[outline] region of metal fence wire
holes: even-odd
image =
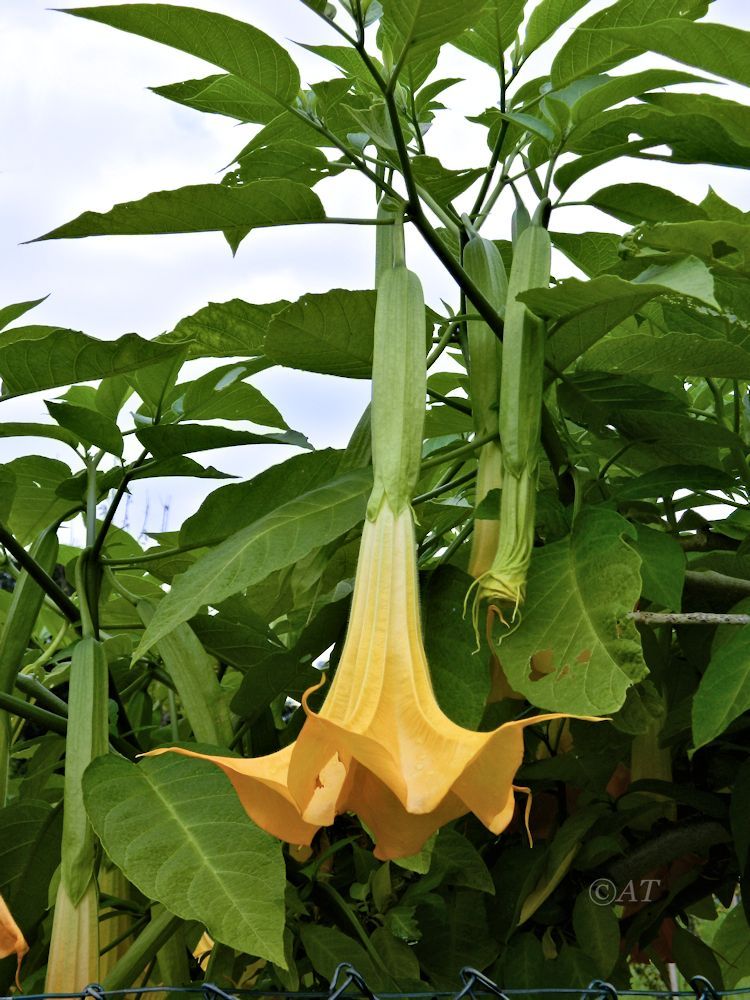
[[[200,996],[201,1000],[239,1000],[244,997],[268,1000],[477,1000],[481,997],[495,997],[505,1000],[513,998],[539,998],[561,996],[577,997],[581,1000],[619,1000],[630,997],[647,997],[656,1000],[721,1000],[728,997],[750,998],[750,987],[722,990],[716,989],[706,977],[696,976],[689,980],[690,990],[619,990],[607,982],[595,980],[580,989],[547,987],[515,989],[505,989],[476,969],[465,967],[460,972],[460,988],[454,991],[375,992],[352,964],[342,963],[335,969],[328,991],[286,991],[247,989],[227,990],[208,982],[185,986],[153,986],[110,990],[98,984],[90,984],[81,993],[23,994],[23,1000],[106,1000],[117,998],[139,998],[151,995]],[[0,998],[0,1000],[18,1000],[18,995]]]

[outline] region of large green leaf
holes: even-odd
[[[108,855],[138,889],[151,899],[157,899],[178,916],[204,924],[213,938],[238,950],[284,965],[283,946],[285,876],[280,843],[251,823],[222,771],[209,762],[168,754],[134,764],[114,755],[102,757],[87,769],[83,780],[86,809],[92,824]]]
[[[675,163],[712,163],[720,165],[750,167],[750,139],[747,126],[748,110],[741,105],[706,94],[657,93],[642,96],[648,104],[631,105],[594,115],[579,124],[568,141],[569,151],[587,154],[625,142],[634,135],[650,141],[652,147],[667,146],[666,150],[651,148],[647,154],[649,158]]]
[[[653,68],[634,73],[610,77],[604,76],[600,77],[601,83],[597,86],[586,91],[575,103],[572,110],[573,119],[585,128],[588,121],[601,112],[624,101],[662,87],[683,83],[702,82],[702,78],[686,72],[671,69]],[[570,138],[575,141],[576,130],[572,131]]]
[[[596,33],[600,36],[604,36],[616,43],[635,49],[657,52],[680,63],[684,63],[750,87],[750,32],[728,25],[710,22],[692,23],[682,19],[670,18],[666,10],[661,13],[667,15],[667,19],[649,24],[646,30],[630,27],[605,27]]]
[[[692,713],[693,738],[696,747],[701,747],[720,735],[739,716],[750,709],[750,627],[727,626],[718,632],[713,646],[711,658],[693,698]],[[737,613],[747,613],[750,608],[750,599],[742,601],[731,610]]]
[[[537,314],[553,321],[547,348],[547,358],[557,371],[562,371],[609,331],[641,309],[648,302],[661,295],[678,293],[699,295],[713,295],[713,279],[701,261],[694,259],[680,262],[672,267],[654,268],[645,273],[645,280],[628,281],[613,275],[601,275],[585,282],[575,278],[565,279],[552,288],[531,290],[519,297]]]
[[[665,466],[632,478],[622,478],[612,481],[616,497],[619,501],[648,499],[669,498],[679,490],[687,490],[693,492],[705,492],[711,490],[723,491],[731,493],[736,486],[735,480],[728,473],[715,468],[692,465]]]
[[[630,225],[637,225],[643,222],[683,222],[706,218],[705,210],[669,190],[642,183],[612,185],[599,191],[588,199],[587,203]]]
[[[587,889],[577,895],[573,910],[573,927],[578,941],[587,954],[595,961],[597,974],[606,977],[611,973],[618,959],[620,951],[620,932],[619,923],[611,904],[602,906]]]
[[[523,47],[523,52],[527,56],[542,44],[563,24],[577,13],[590,0],[542,0],[532,11],[526,29]]]
[[[113,341],[101,341],[76,331],[52,327],[18,327],[0,336],[0,376],[4,383],[5,396],[12,396],[79,382],[99,379],[141,368],[160,361],[177,352],[177,348],[147,341],[134,334],[128,334]],[[12,333],[13,339],[5,339]]]
[[[381,24],[384,38],[389,46],[394,63],[430,52],[444,43],[455,39],[474,23],[476,16],[485,4],[487,0],[466,0],[458,5],[452,0],[383,0],[383,14]]]
[[[336,928],[307,921],[300,926],[300,938],[304,951],[314,970],[326,980],[331,981],[337,966],[343,962],[351,963],[373,988],[378,989],[394,988],[394,983],[379,965],[375,964],[372,958],[359,941],[355,940]]]
[[[179,419],[208,420],[219,419],[232,420],[247,420],[266,426],[287,428],[287,424],[275,406],[254,386],[244,381],[246,377],[266,367],[266,363],[249,362],[218,367],[191,382],[177,385],[170,401],[170,412]]]
[[[595,32],[589,29],[640,28],[640,37],[648,37],[648,30],[643,31],[642,27],[662,18],[682,17],[686,19],[703,16],[708,10],[708,0],[659,0],[658,4],[651,0],[619,0],[584,21],[563,44],[553,60],[551,78],[556,89],[573,80],[614,67],[638,53],[639,47],[627,39],[623,40],[610,31],[599,30]]]
[[[583,367],[591,370],[627,373],[633,375],[658,375],[703,376],[736,379],[750,379],[750,351],[724,340],[706,338],[690,333],[674,332],[657,337],[641,334],[604,340],[587,350],[582,362]]]
[[[376,292],[368,290],[356,291],[341,289],[335,289],[320,294],[307,294],[278,313],[273,318],[263,345],[266,356],[277,363],[288,367],[327,374],[360,378],[371,378]]]
[[[312,551],[344,534],[362,519],[371,485],[370,473],[364,470],[347,474],[329,484],[282,505],[276,510],[232,535],[194,563],[188,571],[175,578],[172,588],[160,605],[139,646],[139,656],[178,624],[189,619],[205,605],[214,604],[264,579],[276,570],[292,565]]]
[[[467,575],[454,567],[447,566],[437,569],[431,574],[423,595],[423,603],[425,646],[437,699],[443,710],[454,722],[467,728],[477,728],[482,717],[490,687],[490,670],[486,655],[476,654],[476,638],[470,617],[464,614],[464,602],[472,581]]]
[[[596,152],[581,156],[565,164],[554,172],[554,182],[561,194],[565,193],[575,182],[593,170],[618,158],[634,156],[647,147],[654,144],[649,140],[639,139],[631,142],[627,142],[612,146],[607,146]]]
[[[499,66],[502,55],[516,39],[521,24],[523,20],[525,0],[490,0],[473,19],[470,27],[460,35],[452,39],[452,44],[461,50],[495,68]]]
[[[289,304],[284,300],[269,303],[251,304],[239,299],[234,299],[221,303],[210,303],[190,316],[183,318],[170,333],[162,336],[160,341],[170,343],[188,343],[190,357],[245,357],[260,356],[263,352],[263,341],[274,315]]]
[[[319,197],[306,185],[285,179],[254,181],[242,187],[230,187],[220,184],[192,185],[169,191],[154,192],[137,201],[118,204],[106,213],[87,212],[36,239],[79,238],[100,235],[138,235],[211,232],[219,231],[225,233],[234,247],[254,228],[303,223],[318,222],[326,217]]]
[[[331,448],[291,457],[268,468],[247,482],[228,485],[214,491],[206,498],[197,512],[185,520],[178,536],[181,545],[214,544],[272,512],[278,507],[312,490],[322,487],[335,476],[341,453]]]
[[[165,424],[142,428],[136,432],[138,439],[156,457],[160,459],[221,448],[234,447],[242,445],[281,444],[307,448],[311,447],[304,436],[294,431],[287,431],[265,435],[252,432],[221,427],[187,423],[174,425]]]
[[[441,904],[421,907],[418,911],[418,921],[423,936],[415,949],[423,967],[429,974],[431,982],[439,988],[450,990],[454,988],[456,969],[466,964],[476,968],[486,968],[496,958],[500,948],[499,943],[491,933],[487,901],[485,894],[465,889],[458,889],[448,892]]]
[[[750,927],[743,905],[737,903],[721,917],[721,921],[711,943],[714,951],[718,957],[725,988],[730,990],[736,987],[746,988],[750,975]]]
[[[155,3],[69,9],[67,13],[99,22],[167,45],[188,53],[224,69],[245,81],[255,98],[254,122],[266,122],[280,110],[292,104],[298,93],[300,82],[298,70],[285,49],[267,35],[252,25],[220,14],[190,7]]]
[[[613,511],[601,508],[588,508],[577,517],[570,536],[533,552],[526,600],[521,609],[521,627],[510,630],[500,643],[499,653],[510,684],[537,706],[567,713],[599,715],[615,712],[622,705],[628,688],[647,673],[635,625],[626,618],[641,594],[640,558],[626,540],[635,536],[634,528]]]

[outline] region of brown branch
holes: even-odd
[[[660,625],[664,624],[677,625],[743,625],[750,624],[750,614],[727,614],[704,612],[674,613],[648,612],[633,611],[626,616],[630,619],[645,625]]]

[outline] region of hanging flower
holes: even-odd
[[[410,502],[419,473],[425,401],[424,303],[419,280],[404,264],[402,228],[396,224],[390,244],[391,259],[379,271],[373,367],[372,437],[374,485],[363,530],[348,630],[337,671],[319,713],[309,707],[310,690],[302,699],[307,718],[295,743],[276,753],[254,759],[207,756],[227,774],[249,816],[266,831],[294,844],[308,844],[317,830],[348,810],[357,813],[374,835],[377,858],[386,859],[414,855],[440,825],[471,811],[495,834],[505,829],[515,812],[514,778],[523,758],[523,728],[561,716],[547,715],[510,722],[491,732],[475,732],[456,725],[441,711],[434,694],[421,634],[414,520]],[[196,752],[174,747],[174,752],[205,758]]]

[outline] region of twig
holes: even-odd
[[[628,619],[647,625],[660,625],[664,624],[677,625],[745,625],[750,624],[750,614],[727,614],[703,612],[675,613],[645,612],[635,611],[627,614]]]

